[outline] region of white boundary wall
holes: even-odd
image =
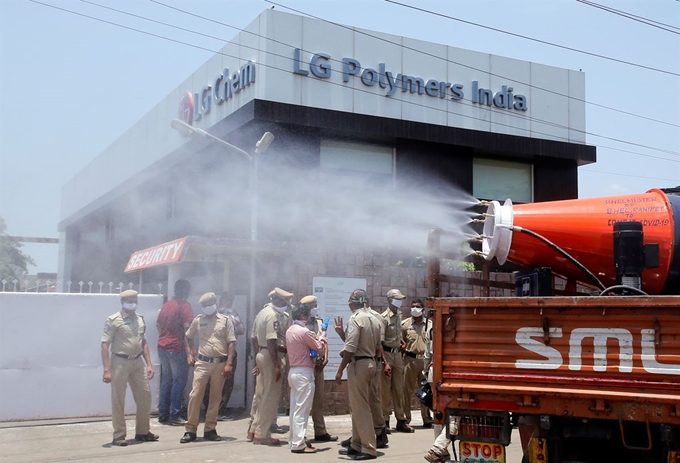
[[[93,294],[26,293],[0,293],[0,421],[46,419],[97,416],[109,416],[111,412],[110,386],[102,382],[101,339],[105,318],[121,309],[119,295]],[[157,350],[156,316],[162,304],[162,295],[139,295],[138,313],[144,316],[147,327],[146,334],[155,373],[150,385],[152,393],[152,410],[157,412],[160,372]],[[241,336],[238,343],[240,359],[234,392],[230,405],[242,407],[244,403],[243,388],[245,336]],[[135,407],[129,387],[126,399],[126,413],[134,413]],[[192,387],[189,379],[187,391]]]

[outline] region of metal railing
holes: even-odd
[[[66,289],[63,293],[103,294],[117,294],[127,289],[135,289],[136,284],[132,282],[125,284],[123,282],[115,283],[111,281],[107,283],[100,281],[96,284],[92,281],[85,282],[80,280],[75,286],[71,280],[66,282]],[[57,290],[57,281],[45,280],[46,281],[27,279],[21,281],[18,279],[9,280],[5,279],[0,280],[1,286],[1,292],[12,292],[19,293],[24,292],[38,293],[42,292],[57,293],[63,292]],[[157,284],[158,290],[155,294],[163,294],[163,283]]]

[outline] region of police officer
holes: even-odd
[[[112,444],[118,446],[127,446],[124,410],[126,389],[129,382],[137,408],[135,432],[135,440],[145,442],[158,440],[159,436],[150,432],[151,395],[148,380],[153,378],[154,372],[145,335],[146,327],[143,317],[136,313],[138,294],[135,290],[125,290],[120,295],[122,309],[106,319],[102,337],[101,348],[102,363],[104,368],[103,382],[111,384],[113,438]]]
[[[345,334],[345,345],[341,352],[342,360],[336,373],[336,383],[341,384],[343,371],[347,366],[348,372],[348,388],[350,405],[352,412],[352,436],[350,446],[339,451],[341,455],[354,456],[354,460],[368,460],[377,458],[376,440],[369,402],[371,383],[376,367],[375,357],[380,355],[381,347],[379,322],[365,310],[367,298],[365,290],[357,289],[350,294],[349,306],[353,313],[348,322]]]
[[[391,370],[391,375],[382,375],[381,389],[383,413],[386,426],[389,430],[389,421],[391,412],[390,405],[391,400],[397,422],[396,431],[411,433],[415,431],[407,423],[403,407],[404,399],[402,352],[405,346],[402,336],[400,308],[406,296],[397,289],[391,289],[386,293],[389,306],[381,315],[387,322],[385,329],[385,339],[383,343],[383,349],[385,353],[385,358]]]
[[[338,440],[338,436],[331,436],[327,430],[323,413],[323,409],[325,400],[324,382],[324,369],[328,362],[328,346],[325,342],[323,351],[318,353],[314,374],[315,389],[311,413],[314,426],[314,440],[318,442],[334,442]],[[297,309],[308,309],[311,315],[307,321],[306,327],[313,332],[316,338],[319,339],[322,333],[321,327],[323,322],[318,316],[318,305],[317,298],[311,294],[302,298]]]
[[[199,422],[200,409],[206,386],[210,383],[211,392],[204,427],[204,439],[212,441],[218,441],[222,438],[216,433],[216,428],[223,383],[225,379],[233,374],[233,364],[236,340],[233,325],[230,319],[226,316],[217,312],[217,296],[211,292],[203,295],[199,301],[203,312],[194,319],[185,334],[185,341],[188,364],[195,367],[192,388],[189,399],[188,416],[184,436],[180,439],[180,443],[188,443],[196,440],[196,433]],[[194,347],[194,339],[198,334],[198,353]]]
[[[255,395],[253,401],[254,412],[252,416],[252,423],[249,429],[249,439],[252,438],[254,444],[267,445],[280,445],[280,440],[271,437],[271,426],[275,423],[278,405],[282,389],[281,375],[283,370],[279,354],[279,333],[283,325],[291,319],[282,315],[288,307],[292,294],[277,287],[269,293],[271,302],[265,305],[255,318],[251,338],[251,342],[256,353],[256,368],[254,372],[257,376]]]
[[[411,316],[402,322],[402,336],[406,343],[404,355],[404,402],[403,406],[407,421],[410,425],[411,417],[411,400],[414,396],[414,392],[425,378],[423,371],[425,368],[425,359],[427,336],[428,331],[431,327],[431,323],[423,317],[424,306],[423,301],[419,299],[414,299],[411,304]],[[429,410],[425,405],[421,404],[421,415],[424,428],[432,428],[433,422]]]

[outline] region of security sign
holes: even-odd
[[[134,252],[130,258],[124,272],[126,273],[147,268],[175,263],[180,260],[186,241],[186,237],[165,243],[146,249]]]

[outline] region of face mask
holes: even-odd
[[[214,314],[217,308],[217,305],[215,304],[212,305],[207,307],[202,307],[203,312],[207,315],[211,315]]]
[[[403,300],[395,299],[393,300],[392,300],[391,304],[396,307],[399,308],[402,306],[403,302]]]
[[[133,311],[136,310],[137,306],[137,303],[123,303],[123,308],[127,310]]]
[[[316,318],[318,313],[318,308],[312,308],[310,311],[310,316]]]
[[[412,308],[411,311],[411,315],[414,317],[421,317],[423,313],[423,308]]]
[[[284,312],[287,307],[288,306],[277,307],[279,306],[274,306],[275,309],[280,313]]]

